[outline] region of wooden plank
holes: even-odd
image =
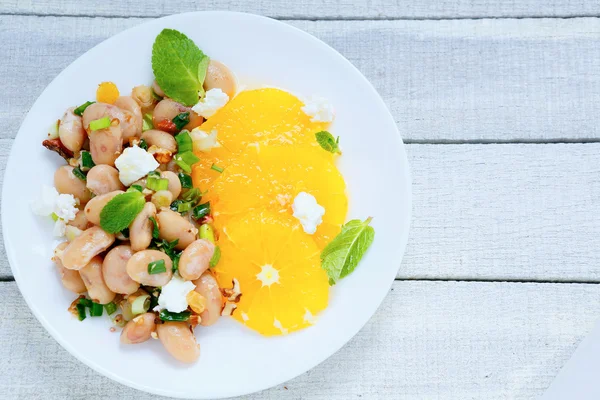
[[[380,309],[363,330],[340,351],[315,369],[291,381],[246,399],[287,399],[346,400],[352,398],[379,399],[532,399],[541,395],[580,342],[591,329],[600,311],[600,289],[599,285],[438,282],[396,282]],[[4,398],[19,399],[77,398],[94,399],[149,399],[153,397],[115,383],[84,366],[57,344],[29,312],[14,283],[0,283],[0,360],[0,385]]]
[[[359,68],[374,85],[387,103],[405,139],[411,141],[497,141],[596,140],[600,138],[600,81],[596,73],[600,68],[600,47],[596,44],[600,31],[600,18],[579,19],[408,21],[289,21],[294,25],[317,36],[338,50]],[[13,137],[25,113],[47,84],[63,69],[80,55],[101,41],[127,28],[143,22],[139,19],[0,16],[0,42],[8,55],[0,65],[0,86],[7,95],[0,105],[1,138]]]
[[[525,0],[517,2],[505,0],[444,0],[429,2],[424,0],[410,1],[385,0],[333,1],[304,0],[291,2],[283,0],[260,1],[238,0],[211,0],[200,2],[189,0],[182,0],[175,2],[166,0],[149,2],[138,0],[112,0],[100,2],[80,2],[69,0],[58,3],[48,0],[35,1],[15,0],[4,0],[0,6],[0,13],[32,14],[41,15],[59,15],[141,17],[155,17],[190,11],[211,10],[225,10],[255,13],[278,18],[313,19],[338,19],[359,18],[363,19],[408,18],[470,18],[493,17],[550,17],[595,16],[600,14],[600,7],[596,2],[553,0],[544,1],[536,0]]]
[[[597,261],[597,250],[600,246],[600,205],[597,200],[600,196],[600,144],[552,144],[540,145],[526,144],[474,145],[407,145],[413,180],[413,218],[408,247],[397,277],[404,279],[443,279],[600,281],[600,266]],[[0,277],[12,276],[3,248],[0,254]],[[3,173],[10,140],[4,140],[0,149],[0,173]]]

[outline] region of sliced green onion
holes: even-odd
[[[173,211],[178,211],[178,205],[184,202],[181,200],[176,200],[171,203],[170,208]]]
[[[102,117],[104,118],[97,119],[90,122],[89,127],[91,131],[94,131],[104,129],[109,127],[111,123],[111,119],[108,117]]]
[[[87,180],[86,176],[81,170],[79,167],[75,167],[72,171],[73,175],[74,175],[78,178],[83,181],[85,181]]]
[[[149,217],[149,220],[152,222],[153,226],[152,236],[154,239],[158,239],[159,237],[159,229],[158,224],[155,218],[153,217]]]
[[[212,163],[211,169],[220,173],[222,173],[224,170],[224,168],[217,166],[219,165],[213,164]]]
[[[180,202],[177,207],[177,211],[180,213],[184,213],[189,211],[192,207],[191,203],[189,202]]]
[[[143,192],[143,187],[140,185],[135,184],[130,186],[130,190],[132,188],[140,192]]]
[[[178,269],[178,267],[179,261],[181,257],[181,253],[179,253],[175,255],[172,260],[173,262],[173,266],[172,270],[174,274]]]
[[[156,288],[155,289],[155,290],[151,292],[149,310],[153,310],[158,304],[158,300],[160,293],[160,289]]]
[[[90,152],[86,151],[81,151],[81,168],[84,169],[90,169],[94,167],[95,165]]]
[[[124,229],[120,232],[123,236],[124,237],[127,239],[128,239],[130,234],[129,229],[130,228],[126,228]]]
[[[148,272],[150,275],[162,273],[167,271],[166,270],[165,261],[162,259],[148,263]]]
[[[183,131],[176,135],[175,137],[178,147],[178,153],[184,153],[189,151],[190,153],[193,149],[193,143],[190,135],[188,131]]]
[[[86,317],[86,308],[85,306],[81,304],[77,304],[76,307],[77,312],[79,321],[83,321]]]
[[[153,120],[152,115],[148,113],[149,114],[144,114],[143,119],[143,124],[142,131],[145,132],[145,131],[150,130],[154,128],[153,124]]]
[[[152,177],[159,178],[161,177],[160,172],[153,170],[148,173],[148,177]]]
[[[178,131],[182,129],[183,129],[184,126],[188,124],[190,120],[189,115],[190,117],[190,112],[182,112],[173,118],[172,121],[175,125],[176,126]]]
[[[93,302],[90,309],[90,315],[91,317],[95,317],[102,316],[104,308],[103,305],[95,302]]]
[[[175,157],[176,164],[187,173],[191,173],[192,169],[191,168],[192,165],[199,161],[199,158],[192,153],[193,152],[188,151],[183,153],[178,153]]]
[[[214,231],[211,225],[207,224],[202,224],[199,231],[200,237],[202,239],[208,240],[212,243],[214,243],[215,242]]]
[[[192,313],[188,311],[184,311],[179,313],[174,313],[170,312],[165,309],[163,309],[159,314],[160,319],[164,321],[187,321]]]
[[[79,304],[84,306],[85,307],[91,308],[92,306],[92,301],[88,299],[84,298],[80,298],[82,299],[79,299]]]
[[[104,307],[108,315],[109,315],[113,314],[116,310],[117,309],[117,305],[113,302],[112,302],[105,304]]]
[[[147,141],[146,143],[145,139],[141,139],[138,145],[138,147],[142,148],[143,150],[147,150],[148,148]]]
[[[188,202],[197,203],[201,198],[201,193],[199,189],[198,188],[194,188],[187,191],[182,195],[181,196],[181,200]]]
[[[96,102],[93,101],[88,101],[74,109],[73,113],[76,115],[81,116],[87,107]]]
[[[51,215],[51,218],[54,219],[52,220],[56,222],[59,218],[57,214],[53,212]]]
[[[57,120],[49,127],[48,132],[48,139],[51,140],[59,138],[59,133],[58,133],[60,122],[60,120]]]
[[[133,302],[131,306],[131,310],[133,315],[138,315],[144,313],[148,311],[150,306],[150,296],[148,295],[141,295],[136,298]]]
[[[157,178],[154,176],[149,176],[147,179],[146,187],[151,190],[157,191],[166,190],[167,190],[169,181],[165,178]]]
[[[220,259],[221,255],[220,247],[219,246],[215,246],[214,252],[209,263],[209,267],[211,268],[215,267],[218,263]]]
[[[210,214],[210,202],[208,202],[199,205],[193,209],[192,216],[194,219],[198,220]]]
[[[187,189],[192,188],[192,181],[191,176],[182,172],[179,172],[178,175],[182,188]]]

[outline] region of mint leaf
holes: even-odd
[[[208,56],[205,56],[200,62],[198,66],[198,79],[201,87],[199,91],[199,95],[200,97],[204,97],[205,91],[203,86],[206,76],[210,59],[209,58]]]
[[[342,230],[323,250],[321,254],[321,265],[328,275],[330,285],[334,285],[339,279],[343,278],[353,272],[374,239],[375,231],[369,224],[373,218],[370,217],[363,222],[359,220],[352,220],[342,226]]]
[[[165,29],[156,37],[152,51],[152,67],[157,83],[168,97],[187,106],[194,106],[199,100],[199,91],[203,91],[203,83],[199,78],[199,68],[201,61],[208,57],[200,50],[192,40],[182,33],[172,29]]]
[[[116,196],[105,205],[100,214],[100,225],[104,231],[114,234],[128,228],[135,218],[142,210],[145,204],[145,199],[142,193],[134,189],[134,190],[123,193]]]
[[[341,154],[341,151],[339,147],[339,135],[336,141],[332,134],[327,131],[320,131],[315,134],[316,139],[320,146],[325,150],[332,153],[336,153]]]

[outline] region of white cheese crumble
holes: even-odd
[[[228,95],[218,88],[214,88],[207,91],[204,98],[200,100],[197,104],[192,107],[192,110],[196,112],[199,115],[205,118],[208,118],[212,116],[229,101]]]
[[[325,212],[325,208],[318,204],[314,196],[305,192],[300,192],[295,198],[293,204],[292,203],[293,216],[299,220],[305,233],[309,234],[313,234],[316,232],[317,226],[322,223],[322,217]]]
[[[158,305],[155,309],[156,311],[164,309],[166,309],[170,312],[174,312],[176,313],[184,311],[188,308],[188,305],[186,297],[188,293],[195,289],[195,285],[190,281],[186,281],[177,275],[174,275],[170,281],[163,287],[158,300]]]
[[[327,100],[321,97],[314,96],[307,100],[301,110],[306,114],[311,117],[311,122],[332,122],[334,118],[334,110]]]
[[[149,173],[157,168],[159,164],[153,156],[138,146],[134,146],[125,149],[123,153],[115,160],[115,165],[119,172],[119,179],[125,186],[129,186]]]
[[[214,129],[208,134],[198,128],[194,128],[190,133],[191,138],[193,143],[194,150],[205,152],[209,151],[213,148],[220,147],[220,144],[217,139],[217,130]]]
[[[31,205],[33,213],[40,216],[52,216],[55,221],[53,232],[54,236],[61,237],[65,235],[66,224],[74,219],[78,211],[77,206],[79,202],[72,194],[59,194],[54,187],[43,185],[41,196],[34,202]]]

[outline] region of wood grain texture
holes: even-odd
[[[405,141],[501,141],[600,140],[600,47],[596,45],[600,32],[600,18],[579,19],[411,21],[289,21],[294,25],[320,38],[339,51],[361,70],[374,85],[389,106]],[[8,95],[0,105],[0,138],[13,137],[26,112],[47,84],[72,61],[99,42],[121,31],[144,21],[140,19],[0,16],[0,40],[2,53],[8,55],[0,65],[0,86]]]
[[[600,246],[600,152],[600,144],[514,144],[478,145],[464,144],[460,145],[408,145],[407,149],[413,177],[413,218],[407,250],[397,277],[404,279],[443,279],[600,281],[600,268],[597,251]],[[0,174],[3,174],[10,140],[0,140]],[[3,247],[0,256],[0,277],[12,276]]]
[[[280,0],[262,1],[238,0],[211,0],[200,2],[190,0],[170,1],[112,0],[100,2],[87,0],[81,1],[69,0],[58,2],[47,0],[4,0],[0,5],[0,13],[34,14],[41,15],[64,15],[157,17],[182,12],[206,10],[225,10],[255,13],[280,18],[323,19],[373,18],[377,19],[394,18],[469,18],[492,17],[522,17],[526,16],[547,17],[590,16],[600,15],[600,7],[597,3],[583,0],[564,1],[558,0],[525,0],[516,2],[507,0],[443,0],[432,2],[421,0],[410,1],[404,0],[344,0],[328,1],[308,0],[292,1]]]
[[[345,400],[356,398],[371,399],[499,399],[533,399],[541,395],[581,340],[591,329],[600,311],[600,289],[599,285],[438,282],[396,282],[380,309],[362,331],[340,351],[315,369],[285,384],[245,399],[286,399]],[[14,400],[23,399],[145,399],[156,398],[117,384],[101,376],[72,357],[53,340],[31,314],[13,283],[0,283],[0,384],[2,398]]]

